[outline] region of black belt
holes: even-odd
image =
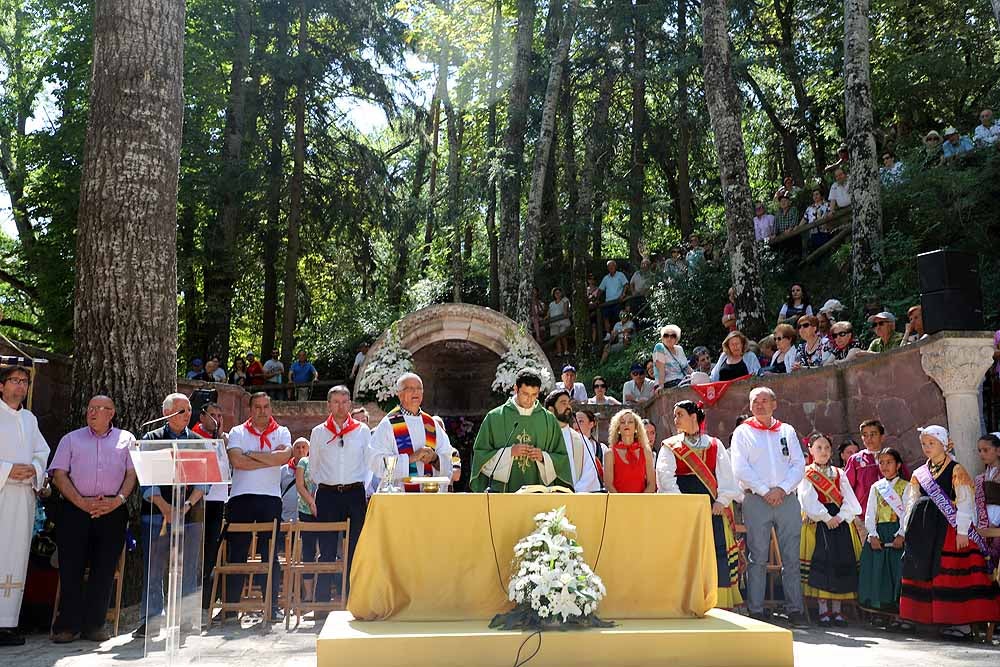
[[[335,492],[336,493],[344,493],[355,490],[364,490],[364,483],[360,482],[355,482],[348,484],[338,484],[334,485],[322,484],[318,484],[319,488]]]

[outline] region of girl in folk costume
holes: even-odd
[[[928,462],[914,471],[904,502],[906,511],[904,526],[906,530],[902,566],[902,592],[900,602],[900,618],[916,623],[945,625],[942,635],[960,640],[971,637],[971,623],[993,621],[1000,617],[1000,591],[989,575],[984,555],[986,548],[985,541],[973,527],[975,508],[973,482],[966,470],[948,455],[950,447],[947,429],[934,425],[919,430],[922,450]]]
[[[983,435],[979,440],[977,446],[980,457],[985,467],[984,472],[975,478],[976,523],[977,530],[1000,528],[1000,432]],[[985,541],[989,551],[989,565],[995,572],[1000,564],[1000,537],[985,537]]]
[[[612,493],[651,493],[655,491],[655,478],[653,470],[653,455],[649,445],[648,437],[637,414],[631,410],[625,409],[616,413],[609,424],[609,444],[604,454],[604,474],[608,491]]]
[[[858,560],[861,550],[860,540],[852,525],[853,519],[861,513],[861,507],[843,471],[831,464],[832,444],[826,436],[815,432],[808,440],[812,463],[806,467],[804,477],[798,488],[798,495],[804,516],[801,534],[800,567],[804,596],[818,598],[819,622],[820,627],[835,625],[842,627],[848,624],[841,612],[841,601],[855,599],[858,583]]]
[[[905,515],[903,500],[908,484],[899,474],[903,460],[897,450],[887,447],[878,451],[877,460],[882,477],[870,487],[864,515],[868,538],[862,552],[859,588],[859,601],[862,606],[870,609],[894,611],[898,609],[901,586],[901,562],[905,531],[900,520]],[[893,620],[888,629],[896,631],[909,631],[914,627],[905,621]]]
[[[732,501],[742,501],[743,495],[734,476],[728,452],[720,440],[702,432],[706,414],[700,404],[688,400],[679,402],[674,406],[673,417],[678,434],[665,440],[659,450],[656,465],[657,484],[659,493],[683,493],[708,495],[712,502],[712,520],[719,582],[718,607],[732,609],[744,603],[738,587],[738,578],[741,567],[740,551],[736,540],[735,523],[732,511]]]

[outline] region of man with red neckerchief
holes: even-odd
[[[227,449],[232,470],[232,487],[226,509],[226,523],[268,523],[281,518],[281,467],[291,458],[291,438],[289,430],[276,422],[272,415],[270,397],[263,391],[250,396],[250,419],[229,431]],[[228,537],[228,562],[246,562],[250,544],[249,534],[233,534]],[[271,620],[280,620],[281,615],[278,605],[278,590],[281,577],[276,550],[272,565]],[[244,582],[243,575],[229,575],[226,584],[226,602],[239,602]],[[265,559],[269,546],[269,538],[260,537],[258,541],[258,555]]]
[[[315,498],[301,492],[300,496],[313,512],[314,520],[322,522],[338,522],[350,519],[347,561],[347,573],[348,581],[353,562],[354,551],[364,523],[366,508],[365,482],[368,478],[371,463],[370,434],[369,427],[351,416],[351,397],[349,389],[342,384],[328,390],[327,399],[329,416],[325,422],[314,427],[311,432],[309,457],[299,462],[299,468],[307,467],[309,476],[316,485]],[[333,533],[319,535],[320,562],[335,562],[338,549],[337,535]],[[316,586],[315,601],[330,601],[330,575],[320,575]]]
[[[805,464],[799,438],[794,428],[775,419],[773,414],[777,406],[775,394],[768,387],[757,387],[750,392],[750,409],[753,416],[735,429],[731,441],[731,452],[734,476],[745,493],[743,515],[747,530],[749,562],[747,603],[751,617],[764,620],[764,592],[772,526],[776,530],[782,562],[782,586],[788,618],[793,627],[806,627],[799,569],[798,565],[801,533],[801,507],[796,495],[796,489],[804,476]]]

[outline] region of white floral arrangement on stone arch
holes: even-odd
[[[539,359],[537,353],[525,328],[523,326],[516,329],[508,327],[505,337],[508,344],[508,349],[501,357],[491,389],[501,395],[509,395],[514,386],[517,373],[524,368],[530,368],[539,373],[542,381],[541,392],[543,396],[554,387],[554,379],[547,360]]]
[[[508,586],[508,598],[517,606],[510,612],[496,615],[491,622],[490,628],[515,629],[530,629],[586,627],[610,627],[614,623],[598,618],[597,611],[599,604],[607,593],[603,582],[584,561],[583,549],[575,539],[576,529],[566,517],[566,508],[563,506],[552,511],[538,514],[534,518],[536,529],[515,544],[513,570]]]
[[[412,353],[401,345],[398,322],[391,325],[387,331],[383,344],[368,361],[359,386],[359,392],[363,394],[374,394],[378,402],[387,401],[396,395],[395,384],[397,379],[402,375],[413,370]]]

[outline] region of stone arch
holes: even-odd
[[[461,355],[466,353],[475,358],[484,370],[488,359],[483,353],[498,359],[509,349],[508,338],[511,332],[516,332],[519,325],[505,315],[485,307],[468,304],[440,304],[430,306],[411,313],[400,320],[398,324],[401,345],[413,354],[416,366],[419,360],[433,358],[431,348],[446,350],[449,355],[460,355],[449,359],[450,364],[461,365]],[[367,359],[371,359],[384,344],[387,332],[383,332],[370,348]],[[526,335],[527,340],[538,358],[548,363],[545,353],[534,339]],[[367,360],[359,371],[353,387],[356,395],[367,365]],[[495,364],[489,371],[488,384],[492,382],[495,369]],[[445,410],[447,406],[433,405],[434,409]],[[485,396],[484,400],[491,400],[492,396]]]

